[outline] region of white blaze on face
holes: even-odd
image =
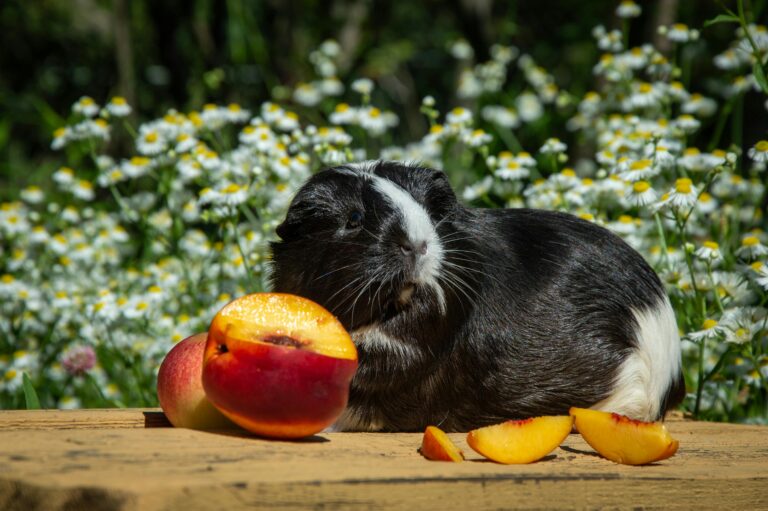
[[[437,280],[442,263],[444,251],[436,230],[426,210],[406,191],[391,181],[377,176],[372,176],[374,188],[385,197],[394,208],[399,211],[407,238],[412,247],[417,250],[414,284],[421,285],[431,288],[436,293],[441,309],[445,308],[444,295],[442,289]],[[423,253],[415,248],[423,246],[427,249]]]

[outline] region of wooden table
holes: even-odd
[[[768,509],[768,427],[669,420],[668,427],[681,444],[678,454],[669,460],[643,467],[620,466],[597,456],[578,434],[573,434],[547,458],[531,465],[507,466],[485,461],[468,448],[461,433],[450,435],[464,451],[469,461],[457,464],[427,461],[417,453],[421,434],[328,433],[297,442],[267,441],[241,432],[216,433],[170,428],[159,410],[126,410],[30,411],[0,411],[0,510],[139,510],[332,509],[355,510],[396,509],[463,509],[556,508]]]

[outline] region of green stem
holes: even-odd
[[[704,367],[705,344],[705,340],[701,339],[699,343],[698,364],[697,370],[698,376],[696,395],[693,414],[694,418],[698,418],[700,413],[701,401],[703,393],[703,387],[705,382]]]
[[[718,147],[729,115],[733,109],[735,97],[730,97],[720,112],[713,135],[708,146],[708,151],[711,151]]]

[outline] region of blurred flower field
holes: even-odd
[[[705,419],[768,423],[768,236],[766,232],[768,125],[756,144],[743,148],[740,130],[746,96],[761,96],[762,109],[768,110],[768,29],[747,19],[742,8],[712,20],[733,28],[733,42],[710,56],[719,73],[706,81],[718,94],[703,95],[702,83],[685,60],[685,46],[707,35],[707,27],[659,26],[670,48],[664,53],[649,44],[628,48],[627,30],[642,8],[626,0],[614,12],[624,30],[595,27],[592,36],[602,55],[593,66],[593,91],[574,95],[520,47],[496,45],[490,49],[490,60],[476,63],[470,45],[459,39],[447,49],[463,68],[455,86],[462,105],[441,105],[429,95],[420,106],[431,128],[421,139],[395,146],[399,116],[372,103],[376,81],[363,77],[344,84],[337,76],[338,43],[328,39],[308,56],[316,76],[259,105],[201,105],[197,112],[166,111],[162,116],[134,126],[125,98],[78,98],[65,125],[52,134],[51,149],[59,151],[63,165],[51,175],[51,192],[32,186],[19,191],[17,200],[0,203],[0,408],[156,406],[155,379],[160,361],[175,342],[206,329],[215,312],[234,297],[266,289],[269,244],[295,190],[311,173],[328,166],[369,159],[403,160],[446,170],[463,201],[478,207],[531,207],[567,211],[611,229],[640,251],[659,273],[673,301],[682,337],[688,394],[683,410]],[[549,115],[567,115],[567,130],[542,137],[537,146],[523,147],[519,137]]]

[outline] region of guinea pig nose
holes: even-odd
[[[427,241],[421,241],[413,242],[409,241],[403,241],[399,244],[402,252],[406,255],[410,255],[414,254],[421,255],[425,255],[427,252]]]

